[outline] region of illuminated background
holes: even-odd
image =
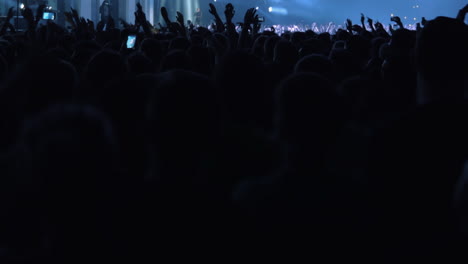
[[[454,17],[459,9],[463,7],[467,2],[466,0],[110,0],[118,9],[115,14],[129,21],[133,21],[133,13],[136,2],[141,2],[151,22],[155,23],[160,22],[159,10],[162,5],[167,7],[172,19],[175,19],[175,12],[180,11],[184,13],[187,19],[193,20],[193,13],[197,7],[201,7],[204,14],[204,24],[212,22],[212,17],[208,12],[208,3],[214,3],[222,15],[225,5],[230,2],[234,4],[237,10],[235,21],[240,22],[243,18],[246,9],[250,7],[258,7],[259,14],[266,18],[266,24],[292,24],[305,23],[309,24],[314,22],[323,23],[333,22],[341,25],[348,17],[358,23],[361,12],[385,24],[389,24],[391,14],[400,16],[406,24],[413,24],[420,21],[422,15],[429,19],[439,15],[450,16]],[[49,4],[58,10],[67,9],[71,6],[79,10],[82,16],[93,19],[98,19],[97,9],[102,0],[49,0]],[[5,16],[7,8],[16,4],[16,0],[0,0],[0,16]],[[23,0],[19,2],[30,3],[37,0]]]

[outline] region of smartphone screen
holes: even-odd
[[[51,12],[44,12],[43,15],[43,19],[46,20],[55,20],[55,13]]]
[[[129,49],[133,49],[135,48],[136,40],[136,35],[129,35],[127,41],[127,48]]]
[[[260,22],[265,22],[265,18],[263,17],[259,17],[258,20]]]

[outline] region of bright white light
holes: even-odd
[[[269,10],[270,13],[274,13],[282,15],[288,15],[288,10],[286,8],[278,7],[270,7]]]
[[[22,9],[26,8],[25,7],[25,6],[22,2],[20,5],[21,10]]]

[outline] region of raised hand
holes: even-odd
[[[39,6],[36,13],[36,21],[38,21],[42,19],[44,11],[45,10],[47,6],[43,4]]]
[[[136,5],[137,9],[137,12],[143,12],[143,8],[140,2],[139,1]]]
[[[464,8],[460,9],[460,10],[457,16],[457,19],[463,22],[465,21],[466,15],[468,12],[468,6],[467,4]]]
[[[216,8],[214,5],[215,4],[210,3],[209,6],[210,6],[209,13],[216,17],[217,17],[219,16]]]
[[[462,12],[466,14],[467,12],[468,14],[468,4],[460,10]]]
[[[174,24],[178,24],[175,28],[177,31],[178,32],[184,36],[186,35],[187,31],[185,25],[184,15],[180,12],[177,12],[177,16],[176,17],[177,23]]]
[[[31,9],[29,8],[25,8],[22,12],[22,14],[25,19],[28,23],[29,28],[31,29],[35,27],[34,15]]]
[[[177,12],[176,19],[177,22],[182,26],[184,26],[185,20],[184,21],[184,16],[181,12]]]
[[[0,35],[3,36],[7,31],[9,29],[13,32],[15,31],[14,27],[10,22],[11,18],[13,18],[14,14],[14,8],[10,8],[8,11],[6,19],[3,25],[0,30]]]
[[[361,14],[361,24],[364,24],[365,23],[365,19],[366,19],[364,14],[362,12]]]
[[[421,22],[422,26],[425,26],[427,23],[427,21],[425,17],[422,17],[422,21]]]
[[[395,22],[400,28],[404,28],[404,26],[402,22],[400,17],[398,16],[393,16],[395,17],[391,17],[391,21]]]
[[[349,32],[352,33],[352,31],[353,23],[351,19],[347,19],[346,22],[346,27]]]
[[[138,2],[136,6],[137,8],[137,9],[135,13],[135,18],[137,23],[141,25],[147,24],[146,23],[147,19],[146,18],[146,14],[144,13],[142,5],[139,3]]]
[[[73,29],[77,28],[76,27],[76,24],[73,18],[73,16],[71,12],[64,12],[65,17],[66,21],[70,24]]]
[[[168,12],[166,8],[165,7],[161,7],[161,14],[164,20],[168,26],[171,24],[171,20],[169,18]]]
[[[230,3],[226,5],[225,14],[226,19],[228,23],[232,22],[232,20],[235,14],[234,6]]]
[[[7,15],[6,21],[8,22],[13,18],[14,14],[14,8],[12,7],[10,8],[9,9]]]
[[[215,4],[210,3],[209,5],[210,7],[209,12],[215,17],[216,23],[216,31],[220,32],[224,32],[225,28],[225,26],[219,15],[215,6],[213,5]]]
[[[371,29],[373,33],[374,32],[375,32],[374,22],[373,19],[368,17],[367,19],[368,25]]]
[[[76,24],[77,23],[78,23],[80,19],[77,10],[76,10],[72,8],[71,7],[72,16]]]
[[[248,27],[252,24],[258,22],[258,15],[256,15],[257,10],[255,8],[251,8],[249,9],[248,9],[244,17],[244,25]]]
[[[261,23],[259,19],[259,15],[257,13],[254,17],[253,29],[253,33],[256,34],[260,32],[261,27]]]

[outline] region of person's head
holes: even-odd
[[[380,56],[380,50],[383,45],[387,43],[387,42],[384,38],[378,37],[373,39],[372,38],[371,44],[372,48],[371,49],[371,57],[374,58],[379,58]]]
[[[39,230],[33,230],[24,236],[26,240],[41,236],[48,238],[48,247],[53,248],[55,256],[73,252],[84,243],[88,244],[88,249],[103,249],[102,244],[108,238],[102,235],[111,226],[107,221],[112,217],[109,213],[115,205],[116,197],[125,194],[121,188],[127,185],[117,176],[118,152],[118,147],[113,137],[113,131],[110,123],[106,116],[94,108],[80,105],[58,105],[50,108],[26,122],[18,142],[18,160],[22,164],[21,169],[17,171],[17,179],[21,186],[22,198],[28,202],[28,207],[24,208],[25,214],[37,212],[26,221],[34,223],[30,229],[39,229],[43,232],[39,235]],[[47,224],[38,219],[48,219]],[[103,221],[94,221],[99,218]],[[105,226],[100,224],[106,222]]]
[[[145,73],[149,73],[154,72],[154,68],[152,66],[152,61],[142,53],[140,52],[135,52],[128,57],[128,61],[129,67],[130,72],[136,75]]]
[[[201,162],[211,150],[210,143],[216,130],[216,118],[217,114],[215,94],[211,81],[205,76],[186,71],[174,70],[159,74],[157,87],[152,92],[147,114],[148,129],[148,135],[154,159],[154,169],[164,174],[156,174],[155,177],[167,177],[165,173],[178,174],[174,171],[185,171],[188,175],[177,175],[182,177],[190,177],[191,169],[202,166]],[[177,181],[177,179],[165,178],[169,181]]]
[[[403,29],[397,29],[393,34],[391,39],[389,43],[389,45],[392,50],[392,54],[395,54],[392,56],[409,56],[412,51],[414,50],[416,38],[415,32],[409,30]]]
[[[102,49],[102,48],[97,42],[93,41],[79,41],[74,45],[72,57],[72,62],[73,64],[77,69],[79,73],[83,73],[82,72],[92,57]]]
[[[72,64],[49,55],[40,55],[31,58],[26,62],[21,64],[18,69],[12,73],[7,82],[6,91],[12,93],[12,100],[21,100],[25,105],[17,103],[17,107],[24,107],[22,110],[29,114],[33,114],[43,110],[51,104],[69,102],[73,100],[73,96],[79,84],[79,77],[75,68]]]
[[[282,82],[276,94],[276,119],[277,125],[276,129],[279,137],[282,141],[292,144],[310,143],[313,142],[324,144],[331,143],[329,140],[335,136],[342,117],[341,106],[340,100],[335,91],[333,84],[325,78],[317,74],[311,73],[295,73]]]
[[[265,70],[262,61],[257,57],[247,52],[241,51],[233,51],[224,56],[216,68],[215,75],[215,80],[224,110],[223,113],[227,115],[224,119],[228,122],[234,122],[238,124],[257,125],[261,126],[266,109],[265,103],[269,100],[268,91],[265,78]]]
[[[264,47],[264,52],[265,61],[269,62],[273,61],[274,55],[274,50],[277,43],[277,42],[281,40],[282,39],[278,36],[272,36],[265,40]]]
[[[327,42],[323,40],[319,39],[310,39],[306,41],[305,41],[299,51],[301,57],[306,57],[304,56],[315,54],[320,54],[328,56],[330,47],[329,49]]]
[[[172,50],[163,58],[160,67],[160,72],[163,72],[173,70],[191,70],[193,65],[191,57],[185,51],[181,50]]]
[[[419,34],[416,47],[416,63],[418,74],[418,95],[421,103],[437,100],[450,100],[450,101],[463,99],[468,81],[468,48],[468,28],[463,22],[447,17],[439,17],[434,20],[429,21]]]
[[[360,74],[362,69],[362,65],[357,61],[351,52],[347,50],[338,49],[331,52],[329,57],[333,65],[334,71],[336,75],[337,81],[341,81],[350,77]]]
[[[100,174],[111,170],[117,163],[117,147],[110,122],[104,114],[92,107],[87,106],[62,104],[50,107],[25,123],[24,130],[20,138],[20,144],[32,159],[30,164],[38,181],[44,180],[43,184],[70,183],[69,188],[76,188],[75,183],[83,187],[89,184],[93,185],[102,180],[106,181],[111,179],[93,178],[96,176],[103,177],[107,174]]]
[[[309,55],[299,60],[295,67],[295,72],[297,73],[301,72],[316,73],[321,75],[330,79],[333,77],[333,66],[331,62],[326,56],[320,55]]]
[[[160,64],[163,57],[163,49],[160,41],[152,38],[148,38],[144,39],[140,46],[140,51],[144,53],[144,55],[152,61],[153,68],[155,69],[159,68],[159,64]]]
[[[254,55],[260,58],[263,58],[264,54],[264,47],[265,43],[268,38],[267,36],[259,36],[255,41],[251,51]]]
[[[203,74],[207,76],[211,75],[215,62],[214,63],[215,58],[213,53],[211,49],[205,47],[197,46],[193,46],[189,48],[188,53],[196,67],[193,68],[193,70],[201,74]]]
[[[118,53],[113,51],[105,50],[98,53],[89,61],[84,72],[85,79],[88,83],[94,87],[101,87],[107,84],[108,82],[125,77],[125,76],[128,71],[128,65],[124,58]]]
[[[186,51],[190,46],[190,42],[187,38],[181,37],[176,37],[170,41],[169,48],[169,50],[179,50]]]
[[[370,44],[369,40],[357,35],[355,35],[350,37],[348,41],[347,40],[346,49],[348,50],[352,53],[354,57],[362,63],[363,62],[367,62],[369,58],[370,54]]]
[[[290,42],[289,41],[281,40],[276,45],[274,51],[274,62],[281,65],[286,66],[293,65],[297,62],[299,53],[295,46]]]
[[[294,32],[291,37],[291,42],[295,47],[299,49],[303,41],[305,41],[307,36],[304,32]]]

